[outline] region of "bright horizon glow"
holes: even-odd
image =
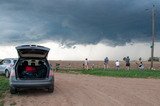
[[[41,45],[47,47],[51,49],[49,53],[48,58],[50,60],[83,60],[86,58],[88,58],[90,60],[101,60],[103,61],[106,56],[109,57],[109,60],[117,60],[117,59],[121,61],[123,58],[124,57],[128,56],[132,59],[130,60],[138,60],[141,56],[143,60],[147,60],[150,56],[151,51],[150,44],[148,43],[135,43],[131,45],[129,44],[124,45],[126,46],[120,46],[112,47],[99,43],[95,45],[76,45],[75,44],[76,48],[67,48],[61,47],[59,43],[53,42],[48,42],[46,43],[39,43],[36,45]],[[0,46],[1,52],[0,58],[2,59],[5,58],[16,58],[18,57],[17,52],[15,48],[15,46]],[[155,51],[154,56],[156,57],[160,57],[160,52],[157,51],[160,51],[160,43],[155,43]]]

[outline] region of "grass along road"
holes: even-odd
[[[160,70],[128,70],[120,69],[122,70],[107,69],[106,70],[102,69],[95,69],[91,70],[93,69],[88,70],[80,69],[79,70],[75,69],[70,70],[68,69],[60,69],[64,71],[58,71],[61,72],[73,73],[86,74],[100,76],[105,76],[118,77],[122,77],[137,78],[160,78]]]
[[[4,93],[9,89],[9,83],[8,78],[7,78],[4,76],[0,76],[0,106],[3,106],[3,103],[2,98],[4,97]]]

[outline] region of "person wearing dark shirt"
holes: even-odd
[[[104,60],[104,69],[108,68],[108,66],[109,60],[107,56]]]
[[[130,59],[128,55],[126,59],[125,58],[126,65],[126,69],[129,70],[130,70]]]
[[[39,66],[38,71],[40,71],[38,76],[41,78],[45,77],[47,72],[47,68],[43,61],[40,61],[38,62]]]

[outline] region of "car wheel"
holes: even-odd
[[[8,70],[5,71],[5,75],[8,79],[10,75],[10,74]]]
[[[16,94],[17,93],[17,89],[14,87],[10,87],[10,93],[12,94]]]
[[[48,88],[48,92],[53,93],[54,91],[54,85],[53,85]]]

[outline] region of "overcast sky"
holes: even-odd
[[[139,55],[144,55],[144,59],[151,55],[150,54],[151,27],[151,8],[154,3],[156,7],[156,39],[158,47],[160,40],[159,33],[160,35],[160,0],[40,0],[0,0],[0,48],[4,49],[7,51],[12,49],[7,49],[10,47],[14,48],[16,45],[27,44],[40,44],[49,46],[54,45],[51,49],[58,51],[61,55],[60,59],[82,59],[89,56],[93,48],[98,48],[97,50],[104,52],[102,53],[95,53],[94,56],[91,56],[91,59],[101,59],[108,55],[113,59],[123,57],[121,56],[130,55],[135,58],[139,57]],[[143,51],[136,52],[136,57],[133,53],[139,47],[135,46],[140,44],[144,48]],[[116,55],[112,53],[107,51],[117,52],[122,55]],[[0,58],[8,57],[7,52],[2,56]],[[51,55],[50,59],[58,59]],[[129,51],[131,46],[133,52],[130,53]],[[148,51],[148,54],[142,53],[144,51]],[[155,52],[156,55],[160,57],[160,54]],[[126,52],[121,51],[125,48]],[[66,51],[67,52],[69,56],[65,55]],[[13,57],[16,56],[13,52]]]

